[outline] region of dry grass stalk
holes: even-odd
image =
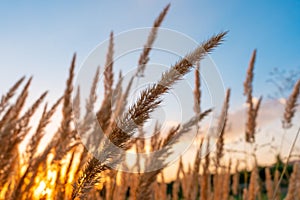
[[[245,136],[246,142],[250,142],[251,143],[255,142],[255,136],[256,120],[259,108],[261,103],[262,97],[260,97],[257,104],[255,106],[253,103],[253,98],[252,96],[253,88],[252,84],[254,75],[253,70],[254,72],[254,67],[256,56],[256,50],[254,50],[248,67],[246,79],[244,83],[244,94],[247,98],[248,110],[248,114],[246,128]]]
[[[201,179],[200,188],[200,199],[207,199],[209,198],[210,190],[210,172],[209,174],[210,159],[209,138],[208,138],[206,142],[206,150],[205,161],[203,165],[203,170]]]
[[[201,88],[200,71],[200,62],[197,62],[195,70],[195,76],[194,91],[193,90],[194,97],[194,108],[193,108],[195,113],[197,114],[201,112],[201,105],[200,107],[201,99]]]
[[[166,184],[163,172],[160,173],[161,177],[161,182],[156,181],[157,185],[158,186],[156,192],[154,193],[159,194],[157,199],[167,199],[167,182]]]
[[[201,153],[204,139],[202,139],[196,153],[195,160],[193,166],[194,167],[192,171],[192,180],[190,182],[190,191],[188,193],[188,199],[195,200],[197,199],[199,192],[198,190],[199,188],[200,183],[198,182],[199,180],[199,173],[201,161]]]
[[[235,172],[233,176],[232,191],[233,195],[235,195],[235,196],[239,194],[239,183],[240,173],[238,169],[239,165],[239,161],[237,161],[236,164],[235,168]]]
[[[56,103],[49,109],[51,110],[47,111],[47,105],[45,105],[44,110],[42,114],[41,118],[35,132],[32,136],[27,146],[26,152],[30,162],[37,152],[37,149],[39,145],[41,140],[43,137],[45,133],[45,129],[46,127],[50,122],[51,117],[52,117],[55,112],[57,108],[60,104],[62,100],[62,98],[61,98],[56,101]]]
[[[9,100],[14,96],[16,91],[24,80],[25,78],[25,76],[24,76],[18,80],[9,90],[5,95],[2,95],[0,103],[0,115],[2,114],[5,109],[6,109],[9,104]]]
[[[232,164],[230,159],[227,167],[225,170],[223,183],[222,188],[222,198],[220,199],[224,200],[228,200],[229,198],[230,188],[231,182],[230,177],[231,179],[231,168]]]
[[[221,116],[219,117],[219,121],[218,125],[217,130],[218,137],[216,147],[217,145],[216,156],[216,165],[217,171],[220,164],[220,162],[223,156],[224,146],[224,137],[227,121],[228,111],[229,107],[230,93],[230,89],[227,89],[224,103],[222,109]]]
[[[108,50],[104,72],[104,98],[100,109],[97,113],[97,117],[99,124],[101,128],[104,133],[107,133],[109,128],[112,111],[112,99],[113,87],[112,89],[114,76],[113,69],[113,65],[114,45],[114,37],[112,32],[111,31]]]
[[[120,200],[125,200],[127,191],[128,189],[128,187],[130,183],[130,179],[129,179],[132,174],[130,174],[126,172],[119,172],[120,182],[115,191],[113,195],[113,199]]]
[[[171,129],[169,134],[173,135],[173,138],[168,140],[164,140],[161,144],[160,148],[158,148],[162,150],[155,152],[153,158],[150,159],[150,161],[154,160],[153,159],[157,160],[155,162],[151,162],[146,166],[146,170],[148,171],[147,169],[153,169],[160,168],[157,170],[148,172],[141,174],[139,181],[139,186],[137,190],[137,194],[136,198],[140,200],[147,200],[151,198],[151,188],[157,176],[161,171],[162,170],[160,166],[164,166],[164,162],[165,160],[169,155],[172,150],[172,145],[178,142],[179,138],[185,133],[186,133],[191,130],[192,126],[194,126],[212,111],[208,110],[192,118],[178,129],[178,127]],[[175,132],[176,134],[172,133]],[[171,137],[166,137],[169,138]]]
[[[130,199],[135,200],[136,200],[136,192],[138,188],[139,179],[139,175],[137,174],[132,174],[129,179],[130,183],[129,188],[130,186]]]
[[[182,157],[180,157],[177,171],[176,175],[176,179],[173,185],[172,192],[172,199],[174,200],[178,200],[179,191],[181,182],[181,178],[180,175],[182,172],[183,176],[184,177],[185,177],[184,175],[184,171],[183,166]]]
[[[128,83],[124,93],[122,97],[117,105],[116,114],[117,117],[124,112],[125,107],[127,104],[127,99],[133,83],[135,78],[143,76],[146,66],[149,61],[149,55],[152,49],[152,46],[156,38],[158,28],[159,28],[167,13],[169,9],[170,5],[169,3],[163,10],[160,14],[155,21],[147,39],[147,41],[139,58],[138,63],[138,67],[135,76],[132,76]]]
[[[223,172],[216,172],[213,176],[213,200],[217,200],[221,199],[222,195],[222,188],[224,179],[224,175]]]
[[[79,121],[76,123],[81,125],[77,128],[78,131],[81,135],[81,137],[87,137],[87,141],[86,145],[87,149],[91,149],[96,148],[99,144],[101,138],[97,132],[95,126],[97,126],[94,121],[94,110],[96,102],[98,97],[97,94],[97,89],[100,76],[100,67],[98,67],[94,76],[93,80],[88,99],[86,101],[86,111],[84,117],[82,121],[81,122],[79,117],[74,119]],[[85,148],[81,156],[82,157],[80,167],[81,168],[86,161],[87,157],[88,157],[88,153],[86,149]],[[106,123],[98,119],[99,123],[103,123],[108,124],[108,122]],[[85,133],[90,133],[91,129],[93,131],[92,134],[87,134]],[[100,111],[101,111],[102,107],[101,106]],[[106,117],[108,116],[110,115],[106,115]],[[106,98],[108,97],[103,97]]]
[[[92,84],[90,91],[88,100],[86,102],[86,112],[85,117],[86,121],[88,117],[91,113],[93,113],[96,101],[97,101],[97,90],[98,84],[100,77],[100,67],[98,67],[95,73]],[[105,76],[105,80],[110,78],[112,76],[109,72],[105,72],[105,74],[109,74]],[[105,87],[107,87],[106,91],[108,94],[111,89],[110,82],[110,84]],[[108,65],[111,67],[112,67],[112,64]],[[111,82],[114,80],[110,80]],[[113,79],[112,77],[111,79]]]
[[[78,86],[77,89],[75,96],[73,100],[73,106],[72,104],[73,108],[74,120],[79,121],[78,118],[79,120],[81,115],[80,106],[80,102],[81,104],[80,97],[80,86]],[[79,128],[78,126],[77,128]]]
[[[113,61],[114,49],[114,36],[112,31],[110,34],[110,38],[109,45],[106,58],[106,62],[104,72],[104,94],[105,96],[111,94],[112,92],[113,81],[114,81],[113,67],[114,59]]]
[[[73,88],[72,85],[72,81],[74,76],[75,56],[74,54],[71,66],[69,79],[67,81],[67,87],[63,99],[64,99],[63,112],[63,118],[61,123],[61,127],[54,137],[47,146],[41,154],[35,157],[27,168],[18,185],[16,191],[23,190],[26,195],[27,193],[27,197],[31,199],[32,194],[30,190],[35,184],[35,178],[37,174],[42,173],[38,169],[46,166],[45,160],[46,160],[52,149],[56,151],[55,157],[60,163],[61,159],[60,156],[64,156],[68,151],[72,149],[72,145],[70,144],[68,139],[72,137],[66,135],[70,129],[72,118],[72,112],[71,105],[70,101]],[[47,124],[47,118],[49,120],[55,110],[56,106],[58,106],[59,102],[52,108],[44,118],[45,122],[43,123]],[[22,183],[26,180],[24,179],[28,179],[28,183],[24,189],[22,189]],[[16,192],[12,195],[17,199],[20,197],[20,193]],[[58,134],[63,130],[63,135]],[[37,128],[43,129],[43,125]],[[65,136],[64,140],[59,136]],[[60,191],[58,194],[61,195]],[[55,147],[55,149],[52,148]]]
[[[18,119],[14,125],[15,125],[14,132],[18,134],[17,138],[18,142],[21,142],[27,134],[30,129],[29,124],[30,120],[41,104],[45,98],[47,94],[47,92],[44,92],[32,105],[19,120]]]
[[[127,137],[116,137],[119,133],[119,128],[112,132],[110,136],[111,141],[114,141],[115,144],[123,144],[120,146],[127,146],[122,142],[128,140],[132,131],[136,128],[136,125],[142,125],[145,120],[149,118],[149,113],[151,112],[160,104],[161,100],[159,99],[162,94],[166,93],[173,84],[179,80],[184,75],[189,72],[194,63],[200,59],[209,52],[221,42],[226,33],[220,33],[201,45],[194,51],[179,62],[170,69],[170,70],[163,74],[161,80],[156,84],[152,86],[141,92],[141,96],[133,106],[129,110],[125,115],[121,123],[126,133]]]
[[[29,124],[31,118],[38,108],[44,99],[47,93],[43,93],[33,104],[24,114],[24,115],[19,118],[14,118],[14,120],[11,120],[1,133],[5,133],[1,135],[1,141],[6,142],[6,144],[1,146],[0,149],[1,149],[0,156],[2,162],[0,164],[0,186],[3,187],[5,183],[9,183],[11,174],[20,174],[17,167],[19,153],[18,152],[18,147],[20,143],[25,137],[28,133],[30,129]],[[23,100],[18,99],[16,104],[22,101],[20,109],[22,108],[25,101],[24,97],[28,97],[26,93],[28,93],[23,91],[20,98]],[[19,116],[16,113],[11,116]],[[14,112],[20,112],[19,110]],[[25,96],[22,95],[26,94]]]
[[[113,91],[112,102],[113,107],[114,105],[114,115],[113,117],[117,116],[116,115],[115,113],[116,111],[118,102],[122,97],[123,87],[122,89],[123,78],[122,71],[119,72],[118,80],[115,87]]]
[[[248,192],[247,188],[244,188],[243,191],[243,198],[241,199],[246,200],[248,199]]]
[[[271,175],[270,169],[271,168],[267,167],[265,169],[265,175],[266,179],[265,183],[267,192],[268,199],[272,199],[273,195],[273,191],[274,193],[273,189],[274,187]]]
[[[286,200],[294,200],[299,198],[298,189],[300,186],[300,181],[299,183],[300,177],[300,167],[299,163],[295,163],[293,166],[293,172],[290,178],[290,180],[287,195],[285,199]]]
[[[77,128],[76,126],[77,131],[81,134],[81,137],[87,137],[87,144],[86,144],[88,149],[92,149],[96,145],[98,145],[99,141],[99,137],[95,137],[96,133],[97,132],[91,132],[93,133],[89,135],[85,134],[90,131],[96,125],[93,123],[94,117],[94,110],[97,99],[97,89],[100,76],[100,67],[98,67],[95,73],[90,91],[88,99],[86,100],[85,109],[86,109],[84,117],[82,121],[80,121],[80,96],[77,96],[81,93],[77,90],[77,94],[75,97],[73,105],[74,117],[77,123]],[[77,170],[75,174],[79,174],[79,172],[90,156],[86,148],[86,147],[79,147],[79,151],[81,151],[80,159]]]
[[[21,112],[26,100],[28,95],[28,91],[32,80],[32,76],[27,82],[23,88],[20,94],[17,98],[15,104],[9,107],[2,117],[0,121],[0,128],[2,131],[0,136],[3,137],[3,133],[6,131],[2,130],[6,127],[3,125],[9,124],[13,121],[16,121],[18,118]]]
[[[220,162],[223,156],[224,144],[224,135],[226,126],[228,109],[229,109],[230,89],[226,90],[226,94],[224,102],[218,124],[216,131],[217,130],[216,136],[217,135],[218,136],[216,144],[215,166],[215,173],[213,177],[214,189],[213,194],[214,192],[213,198],[216,200],[221,199],[223,194],[222,192],[224,188],[223,186],[224,178],[226,177],[222,172],[221,174],[219,170],[220,166]]]
[[[193,176],[191,164],[189,162],[188,167],[188,171],[184,173],[184,177],[183,175],[181,182],[182,194],[184,199],[189,199],[190,197],[192,188],[190,187],[191,185],[192,179],[193,181]]]
[[[170,7],[170,4],[168,4],[163,10],[155,21],[147,39],[147,41],[145,45],[144,46],[143,51],[140,56],[138,63],[138,67],[137,69],[136,76],[144,76],[144,72],[146,65],[148,62],[150,58],[149,57],[150,52],[154,42],[157,35],[158,28],[159,28],[167,13]]]
[[[295,84],[292,92],[288,99],[287,99],[285,107],[284,115],[282,123],[283,127],[284,128],[286,129],[291,127],[292,125],[292,118],[293,118],[296,111],[297,104],[297,100],[299,96],[300,90],[300,80],[298,80]]]
[[[61,100],[60,98],[50,109],[49,111],[46,111],[47,106],[44,107],[44,111],[38,125],[36,130],[30,140],[26,149],[28,165],[24,173],[20,176],[18,181],[14,187],[14,191],[12,195],[15,199],[18,199],[18,195],[22,194],[24,191],[22,193],[22,186],[24,186],[25,181],[33,170],[36,170],[36,164],[39,160],[37,157],[38,152],[37,151],[38,146],[42,137],[43,137],[45,128],[50,122],[50,120],[52,116],[56,110],[57,106],[60,104]]]
[[[258,169],[256,165],[255,165],[251,172],[250,181],[248,190],[247,194],[248,198],[246,199],[251,200],[255,200],[259,192],[259,180],[258,182],[259,178]]]
[[[69,151],[72,148],[73,142],[72,140],[75,138],[75,132],[72,128],[71,125],[73,120],[72,101],[73,83],[76,58],[76,54],[74,54],[72,59],[71,64],[69,71],[69,76],[66,83],[66,86],[63,97],[62,116],[62,120],[60,126],[58,130],[54,136],[53,144],[55,147],[55,155],[53,159],[53,161],[58,161],[62,159]]]

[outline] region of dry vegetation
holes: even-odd
[[[285,164],[279,161],[273,166],[263,168],[257,165],[254,151],[257,128],[256,122],[262,100],[253,101],[253,82],[256,51],[252,55],[244,84],[244,93],[247,105],[247,122],[245,126],[245,138],[242,142],[253,147],[253,151],[245,156],[253,156],[252,171],[247,171],[239,166],[243,161],[231,156],[226,163],[224,158],[228,152],[224,147],[224,143],[230,100],[230,89],[227,90],[222,111],[215,135],[201,140],[192,165],[187,170],[181,157],[179,162],[176,179],[169,183],[165,181],[163,169],[142,173],[128,173],[114,170],[110,167],[120,163],[126,158],[111,148],[111,144],[104,141],[101,131],[107,136],[112,143],[125,150],[134,149],[138,152],[145,152],[146,145],[150,146],[151,151],[163,149],[154,156],[164,165],[164,160],[172,150],[167,145],[176,143],[185,133],[195,130],[201,131],[199,122],[210,113],[210,109],[204,111],[200,108],[201,100],[201,83],[199,71],[199,63],[201,59],[217,47],[224,39],[226,32],[214,35],[180,60],[162,75],[158,83],[151,86],[142,91],[139,98],[127,110],[128,95],[134,80],[142,76],[149,60],[149,55],[159,27],[169,8],[169,4],[156,19],[139,59],[136,74],[132,78],[126,88],[122,88],[122,76],[114,83],[116,77],[113,69],[114,37],[112,32],[104,70],[104,93],[101,105],[96,104],[98,98],[97,89],[100,73],[99,69],[95,74],[89,97],[86,101],[86,112],[81,114],[80,103],[80,88],[74,89],[74,74],[76,55],[73,56],[64,94],[53,105],[43,104],[47,92],[43,93],[31,106],[25,109],[24,106],[29,94],[29,90],[32,80],[24,77],[17,81],[2,98],[0,104],[0,159],[0,199],[139,199],[212,199],[216,200],[233,199],[282,199],[285,195],[287,199],[300,199],[300,165],[295,162],[292,168],[289,164],[290,153]],[[171,128],[164,138],[158,124],[149,144],[143,139],[135,139],[131,137],[136,131],[143,135],[143,124],[151,117],[151,113],[160,105],[162,96],[177,82],[186,74],[193,70],[195,74],[194,103],[195,116],[190,119],[185,119],[186,123]],[[283,131],[289,129],[293,126],[292,119],[295,114],[300,90],[300,81],[298,79],[290,96],[287,100],[282,122]],[[90,148],[98,149],[96,157],[92,156],[81,142],[76,131],[84,132],[95,131],[88,137]],[[45,131],[51,122],[52,116],[58,112],[63,116],[58,128],[51,133]],[[37,109],[42,109],[42,113],[36,127],[32,127],[30,122]],[[102,130],[97,125],[91,122],[92,112],[97,109],[97,118]],[[216,148],[214,152],[209,152],[209,140],[216,141]],[[40,142],[47,135],[54,135],[46,146]],[[150,158],[146,158],[144,167],[150,169],[154,165]],[[29,138],[25,149],[19,147],[25,138]],[[80,122],[75,129],[74,120],[81,118]],[[136,166],[139,172],[141,167],[137,160]],[[116,117],[121,117],[120,123],[116,123]],[[117,97],[112,95],[116,92],[121,95]],[[291,147],[291,153],[295,145],[295,142]]]

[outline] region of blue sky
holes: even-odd
[[[151,26],[158,14],[169,1],[160,0],[146,1],[142,0],[120,1],[2,1],[0,5],[0,54],[1,78],[0,93],[4,93],[21,75],[34,76],[32,91],[35,96],[48,88],[51,92],[48,99],[55,99],[62,93],[70,61],[73,53],[78,52],[78,66],[96,45],[108,38],[110,31],[113,30],[116,34],[130,29]],[[257,48],[258,52],[255,73],[254,91],[256,96],[262,94],[266,95],[270,90],[270,86],[265,81],[269,72],[275,67],[286,69],[300,68],[300,1],[253,1],[249,2],[237,1],[182,1],[176,0],[171,2],[171,7],[162,27],[176,30],[185,34],[200,42],[217,32],[226,30],[230,31],[223,45],[212,54],[213,59],[218,67],[224,81],[225,87],[232,87],[233,105],[237,105],[244,101],[242,97],[242,84],[245,78],[245,74],[252,51]]]

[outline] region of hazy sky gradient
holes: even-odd
[[[32,90],[39,93],[47,89],[51,91],[49,98],[57,97],[63,90],[71,56],[76,51],[78,55],[78,64],[82,63],[84,59],[93,48],[108,37],[110,31],[113,30],[116,34],[129,29],[151,26],[158,14],[169,1],[153,1],[134,0],[130,1],[46,1],[2,1],[0,8],[0,63],[2,74],[0,89],[1,93],[5,92],[14,81],[23,75],[35,75]],[[235,104],[244,101],[241,97],[245,71],[253,49],[258,48],[258,53],[255,72],[254,95],[267,94],[270,85],[264,83],[270,70],[275,67],[288,69],[300,67],[300,1],[286,1],[270,2],[257,0],[249,2],[231,1],[172,1],[170,10],[162,26],[168,28],[185,33],[199,42],[208,38],[211,34],[226,30],[230,31],[225,43],[213,53],[212,57],[216,63],[222,75],[226,87],[232,87],[233,97],[231,101]]]

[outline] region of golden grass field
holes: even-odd
[[[133,173],[118,171],[110,167],[122,163],[126,158],[111,149],[104,140],[97,125],[91,122],[92,110],[97,110],[96,118],[105,136],[115,145],[124,150],[132,150],[139,153],[152,152],[162,149],[157,155],[159,164],[163,164],[172,149],[167,145],[179,142],[181,137],[189,131],[201,131],[201,121],[211,113],[210,108],[201,108],[201,82],[199,69],[201,60],[223,43],[227,31],[212,36],[172,66],[161,77],[158,83],[147,88],[141,92],[140,96],[130,107],[126,106],[129,99],[129,92],[132,88],[132,82],[144,73],[157,31],[169,9],[168,4],[156,19],[139,59],[137,71],[126,87],[122,87],[122,77],[117,77],[114,68],[114,34],[110,34],[110,41],[105,64],[103,70],[104,78],[100,84],[100,70],[95,73],[89,97],[85,103],[84,114],[80,105],[80,88],[74,88],[76,54],[72,60],[64,92],[53,105],[45,103],[47,92],[43,93],[31,106],[25,106],[30,94],[30,87],[33,83],[32,78],[21,77],[2,97],[0,103],[0,199],[96,199],[119,200],[123,199],[140,200],[161,199],[215,200],[238,199],[252,200],[257,199],[275,199],[300,200],[300,163],[292,159],[294,149],[299,131],[290,146],[290,153],[284,160],[278,156],[277,162],[268,167],[258,166],[255,153],[257,126],[257,116],[259,116],[262,97],[254,101],[252,84],[254,79],[256,49],[251,56],[244,83],[244,92],[247,116],[244,139],[240,142],[242,146],[248,145],[251,149],[244,155],[251,158],[250,169],[241,167],[244,161],[224,149],[224,140],[228,129],[227,122],[230,105],[230,88],[227,89],[219,122],[215,130],[217,134],[199,139],[195,155],[188,166],[184,163],[184,159],[180,158],[175,170],[174,179],[170,180],[166,175],[164,168],[143,172],[141,168],[152,167],[151,158],[144,157],[145,162],[142,167],[138,161],[134,165],[141,173]],[[143,135],[143,126],[151,117],[151,113],[161,104],[162,98],[175,83],[180,84],[180,80],[188,73],[194,73],[194,97],[192,105],[195,115],[192,119],[185,119],[186,123],[173,127],[166,133],[162,133],[158,124],[156,128],[157,133],[147,141],[131,137],[137,132]],[[289,97],[285,99],[284,112],[278,118],[282,119],[282,133],[300,125],[292,120],[297,111],[300,88],[300,80],[295,82]],[[84,132],[95,131],[87,137],[90,145],[88,149],[82,143],[77,131]],[[62,118],[55,128],[48,129],[56,113]],[[96,88],[103,83],[104,93],[98,94]],[[217,145],[214,151],[209,151],[210,140]],[[39,120],[32,123],[33,116],[40,110]],[[87,150],[92,148],[96,149],[97,158]],[[100,106],[97,102],[100,95],[102,100]],[[80,119],[75,127],[75,119]],[[116,124],[116,118],[121,119]],[[116,91],[119,96],[115,97]]]

